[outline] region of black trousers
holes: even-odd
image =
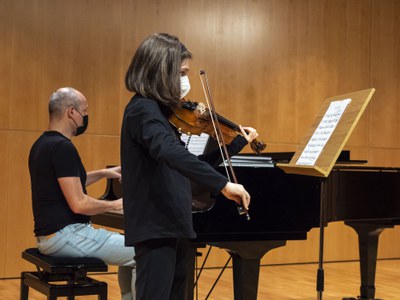
[[[186,282],[188,262],[189,247],[189,243],[188,239],[166,238],[168,239],[157,239],[149,240],[135,244],[135,250],[136,272],[137,276],[136,281],[136,294],[137,300],[165,300],[170,299],[177,300],[181,300],[185,299]]]

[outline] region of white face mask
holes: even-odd
[[[189,79],[187,75],[180,77],[181,91],[181,99],[185,97],[189,92],[191,87],[190,84]]]

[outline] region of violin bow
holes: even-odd
[[[207,74],[205,70],[200,70],[200,77],[207,105],[209,109],[210,114],[210,118],[212,122],[213,127],[216,134],[216,139],[220,147],[219,147],[227,176],[229,182],[232,182],[230,174],[232,175],[233,182],[237,184],[238,182],[236,175],[233,168],[232,164],[224,139],[219,123],[218,118],[215,107],[210,88],[208,83],[208,79]],[[250,216],[247,209],[242,205],[237,204],[238,213],[241,215],[245,215],[246,219],[250,221]],[[227,170],[229,166],[229,171]]]

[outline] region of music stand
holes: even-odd
[[[342,150],[366,108],[375,91],[374,88],[367,89],[329,98],[325,100],[315,121],[289,163],[281,163],[275,164],[280,168],[287,173],[302,175],[321,177],[320,218],[319,265],[317,275],[317,287],[318,299],[322,300],[322,294],[324,287],[323,258],[324,231],[325,219],[325,182]]]

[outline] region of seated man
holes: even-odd
[[[88,126],[87,99],[78,91],[72,88],[61,88],[52,94],[49,100],[49,115],[50,119],[48,130],[43,133],[32,146],[29,157],[29,168],[31,180],[32,200],[35,227],[34,231],[40,252],[47,255],[77,257],[96,257],[111,265],[119,265],[118,278],[123,300],[130,300],[135,299],[135,274],[134,247],[124,247],[124,236],[114,232],[93,228],[90,223],[90,216],[114,210],[122,209],[122,199],[111,201],[94,199],[86,194],[86,186],[104,178],[120,178],[121,168],[117,167],[90,172],[86,172],[79,155],[71,141],[72,137],[82,134]]]

